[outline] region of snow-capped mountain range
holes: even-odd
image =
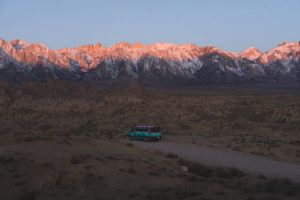
[[[6,41],[0,38],[0,80],[17,82],[30,81],[39,81],[57,79],[64,79],[78,81],[89,81],[93,82],[100,81],[119,81],[149,83],[158,84],[165,83],[169,84],[184,83],[224,83],[257,82],[280,83],[287,82],[300,83],[300,42],[285,42],[266,52],[262,52],[253,47],[249,48],[242,52],[237,53],[224,51],[212,46],[201,47],[193,44],[180,45],[165,43],[157,43],[149,45],[144,45],[140,43],[131,44],[127,43],[120,43],[116,44],[110,48],[105,47],[99,43],[92,45],[86,45],[75,48],[67,48],[55,50],[49,49],[45,44],[32,44],[22,40],[18,40]]]

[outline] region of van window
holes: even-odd
[[[152,127],[151,129],[150,127],[150,132],[160,132],[160,127]]]
[[[136,126],[135,131],[140,132],[147,132],[148,130],[148,128],[142,127],[137,127]]]

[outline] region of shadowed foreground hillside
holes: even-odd
[[[123,143],[115,141],[101,140],[83,136],[55,137],[41,140],[21,141],[13,137],[5,136],[0,136],[1,151],[0,156],[0,199],[21,200],[77,200],[81,199],[102,200],[129,200],[133,199],[162,200],[169,199],[180,200],[184,199],[195,200],[221,200],[226,199],[249,200],[297,200],[300,196],[300,183],[294,183],[287,179],[271,179],[261,175],[251,175],[234,168],[211,167],[196,163],[190,162],[180,158],[173,154],[163,154],[159,152],[154,152],[146,149],[142,150],[137,148],[131,143]]]
[[[109,87],[79,84],[67,82],[51,82],[47,83],[28,83],[20,85],[12,85],[5,83],[0,84],[0,131],[1,135],[7,134],[20,137],[34,138],[54,136],[69,136],[73,135],[90,136],[98,138],[112,138],[126,133],[130,127],[139,124],[154,124],[162,127],[164,134],[173,139],[184,140],[198,144],[230,148],[236,150],[265,155],[285,160],[300,161],[300,93],[293,91],[277,92],[270,90],[250,90],[246,92],[239,90],[208,90],[194,89],[186,90],[182,89],[174,90],[147,88],[138,86],[124,87]]]

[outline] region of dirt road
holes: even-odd
[[[173,153],[187,160],[193,161],[213,166],[234,167],[253,174],[262,174],[270,177],[283,178],[288,178],[294,181],[300,182],[300,165],[298,164],[288,163],[274,160],[262,156],[252,155],[244,153],[221,149],[217,149],[196,145],[185,143],[163,141],[161,142],[135,142],[135,145],[140,148],[144,148],[153,150],[157,150],[166,153]]]

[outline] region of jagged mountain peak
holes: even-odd
[[[286,61],[291,58],[300,53],[300,43],[298,42],[283,42],[276,47],[268,51],[262,55],[260,59],[262,63],[266,63],[278,61]]]
[[[137,48],[138,49],[144,48],[144,44],[140,42],[137,42],[133,44],[133,46],[132,44],[133,48]]]
[[[250,47],[248,48],[242,52],[240,53],[241,57],[246,58],[250,60],[254,60],[258,59],[262,54],[263,56],[263,52],[262,52],[258,49],[255,47]]]
[[[75,49],[77,49],[82,50],[86,52],[94,51],[98,51],[106,48],[100,43],[95,43],[97,44],[82,45],[76,48],[72,48]]]
[[[24,40],[17,39],[13,40],[9,41],[9,42],[16,50],[20,50],[25,48],[26,47],[30,45],[30,43]]]
[[[110,48],[114,49],[112,48],[121,48],[125,47],[126,48],[130,48],[131,46],[132,45],[128,42],[119,42],[115,44]]]
[[[159,43],[149,44],[121,42],[114,45],[108,48],[99,43],[70,48],[66,48],[55,50],[49,49],[46,45],[42,44],[31,43],[21,40],[13,40],[8,42],[0,38],[0,77],[14,77],[13,74],[8,75],[3,72],[6,66],[16,66],[16,69],[26,74],[27,79],[37,79],[38,75],[32,75],[35,68],[44,71],[42,76],[50,76],[57,79],[63,77],[72,79],[96,80],[119,79],[120,77],[128,79],[156,81],[160,80],[167,81],[175,81],[175,80],[199,82],[220,82],[282,80],[300,80],[300,42],[285,42],[270,50],[264,53],[253,46],[240,53],[225,51],[214,46],[207,46],[201,47],[194,44],[185,44]]]
[[[300,41],[298,42],[293,42],[285,41],[277,45],[277,47],[284,47],[282,46],[288,47],[299,46],[300,45]]]
[[[278,51],[285,52],[296,51],[300,51],[300,43],[298,42],[284,42],[280,44],[275,48],[272,49],[268,52],[273,52],[275,51],[280,52]]]
[[[250,47],[244,50],[243,52],[251,52],[264,53],[262,52],[258,49],[258,48],[251,46],[253,47]]]
[[[0,36],[0,45],[2,45],[0,46],[5,45],[3,44],[7,42],[2,38]]]

